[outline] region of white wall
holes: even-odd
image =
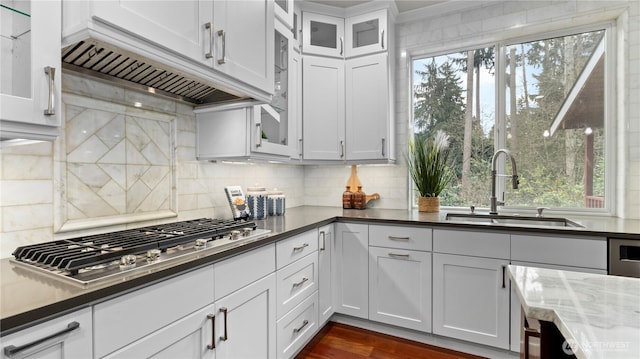
[[[619,32],[625,40],[619,45],[621,75],[620,80],[616,141],[613,146],[617,151],[617,216],[625,218],[640,218],[640,2],[635,0],[609,1],[568,0],[564,1],[466,1],[445,3],[421,10],[400,14],[395,28],[396,72],[396,108],[397,144],[398,164],[394,166],[380,167],[361,166],[358,171],[366,193],[379,192],[383,199],[372,205],[388,208],[406,208],[409,183],[403,161],[407,142],[407,130],[409,126],[409,76],[411,56],[476,46],[525,35],[557,30],[608,20],[618,20]],[[338,185],[346,182],[350,171],[343,166],[318,166],[305,169],[305,205],[339,205],[339,195],[345,188]]]

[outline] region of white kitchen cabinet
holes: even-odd
[[[274,11],[276,18],[283,22],[290,29],[294,29],[294,0],[275,0]]]
[[[372,160],[395,159],[391,152],[393,145],[391,133],[389,87],[390,83],[388,57],[387,53],[368,56],[347,60],[345,73],[346,77],[345,86],[346,132],[346,160]]]
[[[91,308],[85,308],[25,329],[2,338],[2,358],[22,358],[27,357],[31,359],[57,358],[66,359],[82,359],[92,357],[93,342]]]
[[[276,275],[273,273],[215,302],[215,354],[217,359],[254,358],[275,358],[277,353],[276,330]]]
[[[335,59],[305,56],[303,60],[303,160],[345,160],[345,90],[344,61],[340,59]]]
[[[277,271],[277,318],[279,319],[290,311],[318,289],[318,261],[317,252],[315,251]]]
[[[319,282],[318,290],[319,324],[322,325],[328,321],[335,311],[335,301],[334,297],[335,291],[334,287],[337,280],[335,245],[335,237],[333,231],[333,225],[330,224],[319,228],[318,235],[318,258]]]
[[[303,33],[302,37],[303,41],[302,50],[304,54],[309,54],[333,57],[344,58],[345,51],[344,34],[344,19],[339,17],[332,16],[304,11],[302,15],[303,17],[303,23],[302,27]]]
[[[160,329],[156,332],[121,349],[105,357],[105,359],[128,358],[140,358],[169,359],[173,358],[194,359],[215,359],[215,349],[213,345],[215,338],[212,329],[216,319],[213,305],[210,305]]]
[[[0,10],[0,18],[2,25],[0,41],[0,63],[2,75],[0,79],[0,139],[20,139],[53,140],[59,135],[59,127],[61,123],[61,59],[60,55],[61,41],[61,0],[52,1],[3,1],[3,6]]]
[[[274,5],[273,0],[228,0],[224,1],[213,1],[214,6],[213,13],[214,58],[213,67],[233,78],[237,79],[269,93],[273,93],[274,75],[273,69],[274,25]]]
[[[389,34],[388,28],[387,13],[387,9],[383,9],[368,13],[345,18],[345,57],[349,58],[357,56],[370,54],[387,50]]]
[[[433,333],[448,337],[460,339],[504,349],[509,349],[509,283],[505,271],[510,260],[434,253],[433,258]]]
[[[318,321],[318,293],[316,291],[293,309],[286,315],[277,322],[278,332],[277,338],[278,342],[278,358],[291,358],[302,349],[304,344],[312,338],[319,328]]]
[[[431,332],[431,253],[412,250],[405,250],[393,248],[375,247],[371,246],[369,252],[369,319],[406,328],[427,332]]]
[[[368,267],[369,263],[368,254],[368,226],[365,224],[343,223],[336,223],[334,227],[336,239],[335,256],[336,254],[336,264],[335,271],[340,274],[336,276],[337,280],[335,284],[336,296],[336,312],[361,318],[368,319],[369,292]]]

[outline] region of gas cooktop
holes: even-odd
[[[172,266],[214,253],[241,241],[265,238],[271,231],[258,228],[255,223],[237,220],[200,219],[192,220],[82,237],[54,241],[19,247],[13,252],[12,262],[28,268],[85,286],[90,284],[112,280],[123,280],[130,276],[143,272]]]

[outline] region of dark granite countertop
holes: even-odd
[[[119,281],[83,287],[23,268],[14,264],[7,258],[0,260],[0,329],[3,336],[52,318],[165,279],[193,269],[201,267],[242,252],[280,240],[335,221],[342,221],[407,225],[425,225],[433,227],[518,232],[627,238],[640,240],[640,220],[629,220],[607,217],[588,217],[570,216],[586,228],[536,228],[510,225],[454,223],[444,221],[444,213],[420,213],[416,211],[379,209],[355,210],[345,210],[334,207],[304,207],[288,208],[285,216],[271,217],[257,222],[259,227],[272,230],[271,234],[268,238],[247,242],[201,258],[167,268],[146,272]]]

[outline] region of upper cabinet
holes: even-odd
[[[61,121],[60,100],[61,87],[60,82],[60,72],[61,60],[60,56],[61,6],[60,1],[2,1],[0,12],[1,34],[0,38],[1,44],[0,116],[0,139],[4,140],[17,138],[43,140],[53,140],[57,137]]]
[[[235,95],[242,97],[249,96],[266,102],[273,93],[273,48],[274,0],[253,0],[179,1],[175,0],[159,1],[132,1],[102,0],[98,1],[64,1],[63,6],[63,46],[74,45],[89,38],[100,44],[105,43],[116,48],[127,56],[141,56],[151,63],[158,63],[179,73],[183,73]]]
[[[388,27],[387,10],[383,9],[345,18],[332,16],[310,12],[303,12],[303,52],[307,54],[345,58],[371,54],[387,50],[388,42]]]

